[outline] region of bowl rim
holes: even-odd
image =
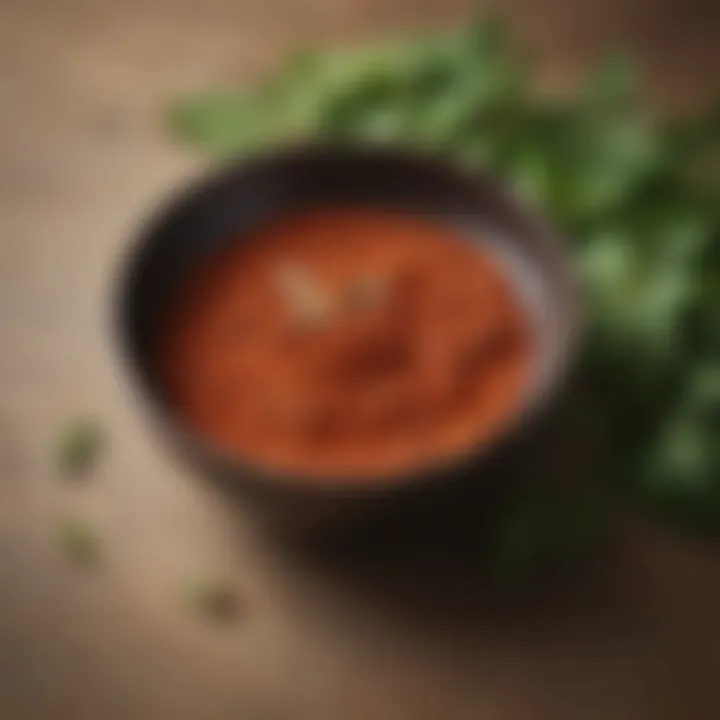
[[[193,457],[200,456],[225,475],[229,473],[238,481],[301,495],[369,496],[432,483],[437,476],[460,475],[481,462],[512,438],[522,434],[562,388],[579,348],[583,321],[583,308],[579,282],[559,234],[544,216],[498,178],[485,169],[475,167],[470,169],[441,154],[399,144],[381,144],[353,141],[333,142],[305,140],[300,142],[280,143],[221,162],[166,194],[154,211],[140,221],[140,229],[122,250],[112,288],[112,331],[122,363],[140,400],[160,424]],[[479,194],[490,190],[514,218],[519,218],[549,255],[556,277],[548,282],[552,286],[562,285],[558,292],[567,300],[552,369],[540,384],[490,437],[468,444],[466,449],[395,469],[376,472],[317,472],[262,463],[245,455],[225,450],[192,428],[163,401],[161,392],[147,370],[147,362],[133,347],[132,315],[134,280],[142,274],[143,256],[165,224],[185,203],[209,195],[236,176],[244,177],[261,168],[281,169],[285,163],[312,161],[328,157],[334,159],[406,164],[456,180]]]

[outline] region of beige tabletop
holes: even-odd
[[[581,576],[500,604],[477,591],[472,561],[463,568],[468,583],[436,577],[432,557],[409,559],[386,574],[352,568],[352,562],[312,562],[261,540],[242,514],[168,458],[131,394],[111,344],[108,321],[109,287],[127,239],[160,196],[200,168],[205,161],[174,145],[162,130],[161,111],[166,100],[186,90],[239,81],[272,66],[296,44],[361,38],[376,31],[440,24],[467,16],[476,4],[457,0],[0,0],[0,719],[5,720],[575,720],[718,720],[720,711],[720,547],[676,537],[636,520],[619,519],[611,550]],[[505,4],[524,43],[535,53],[546,85],[563,86],[602,50],[628,44],[646,60],[648,97],[664,110],[687,109],[720,88],[720,6],[713,0],[512,0]],[[91,480],[71,484],[59,478],[51,448],[60,427],[79,414],[97,415],[108,432],[108,448]],[[215,625],[187,609],[182,588],[206,576],[227,578],[239,591],[244,606],[235,623]],[[57,542],[58,523],[69,513],[87,518],[102,536],[103,564],[93,573],[68,564]]]

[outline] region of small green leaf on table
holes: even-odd
[[[79,517],[67,517],[61,521],[59,529],[59,541],[64,554],[73,564],[83,567],[92,567],[97,565],[100,559],[100,543],[98,535],[89,523]]]
[[[59,469],[66,475],[76,477],[84,475],[96,462],[103,444],[103,434],[100,426],[96,421],[88,419],[82,419],[71,422],[61,433],[57,447],[57,458]]]
[[[219,579],[203,578],[191,582],[185,589],[185,597],[189,607],[199,614],[211,620],[219,622],[227,622],[236,620],[242,608],[241,598],[230,584]]]

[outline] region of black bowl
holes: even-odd
[[[459,477],[489,492],[496,478],[492,462],[527,433],[555,395],[570,366],[578,327],[578,295],[563,249],[545,223],[485,174],[465,172],[438,159],[397,148],[314,145],[274,150],[231,165],[181,193],[159,212],[135,244],[123,269],[117,305],[119,342],[137,384],[154,409],[166,436],[191,465],[235,494],[253,501],[269,513],[314,524],[322,518],[347,516],[347,511],[371,508],[390,497],[401,506],[411,493],[449,485],[460,487]],[[492,244],[511,275],[533,321],[539,348],[533,381],[518,414],[496,441],[481,443],[458,457],[368,482],[360,478],[340,477],[319,483],[295,473],[266,469],[241,457],[228,457],[185,426],[170,408],[152,362],[154,341],[168,301],[178,284],[197,263],[265,221],[316,205],[355,205],[415,213],[463,228],[468,237]]]

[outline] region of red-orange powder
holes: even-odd
[[[322,478],[334,473],[354,473],[371,478],[452,455],[494,435],[513,412],[528,381],[534,347],[530,323],[494,255],[462,239],[454,229],[416,218],[365,210],[328,208],[288,217],[258,231],[254,238],[235,244],[199,267],[182,289],[169,314],[160,345],[160,371],[177,412],[190,425],[222,449],[269,467],[281,467]]]

